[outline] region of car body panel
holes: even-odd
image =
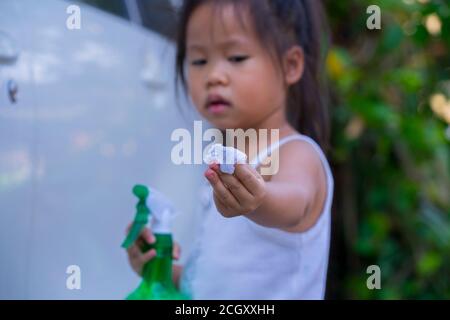
[[[174,143],[170,139],[173,130],[190,126],[176,107],[173,82],[175,49],[173,44],[162,37],[122,19],[81,4],[81,30],[71,30],[66,27],[68,2],[58,0],[28,1],[1,0],[0,13],[13,18],[0,20],[0,27],[21,42],[20,57],[14,66],[0,66],[0,83],[14,77],[20,87],[19,101],[15,106],[4,106],[9,101],[1,100],[0,111],[0,176],[12,176],[11,168],[27,175],[18,187],[6,179],[0,193],[1,245],[0,298],[65,299],[121,299],[138,284],[139,278],[132,272],[121,245],[127,224],[133,219],[136,200],[130,191],[135,183],[144,183],[158,189],[172,199],[180,212],[174,223],[175,238],[189,251],[189,215],[197,206],[196,196],[201,177],[201,166],[176,166],[169,157]],[[81,274],[81,290],[70,290],[65,283],[70,276],[66,271],[70,265],[80,266]],[[11,139],[3,138],[20,129]]]

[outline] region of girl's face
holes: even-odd
[[[281,126],[284,119],[286,92],[282,76],[267,50],[260,45],[251,25],[250,18],[247,12],[242,12],[245,28],[242,28],[239,18],[235,13],[232,5],[224,5],[224,10],[215,16],[212,4],[207,3],[198,7],[191,16],[188,24],[187,39],[188,89],[193,102],[200,113],[216,127],[223,130],[228,128],[232,129],[265,128]],[[230,105],[222,105],[218,104],[208,105],[208,99],[216,101],[218,96],[227,101]]]

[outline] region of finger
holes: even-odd
[[[213,169],[214,170],[219,170],[220,168],[220,164],[216,163],[218,162],[214,162],[210,164],[209,163],[209,168]]]
[[[157,250],[154,249],[150,250],[144,254],[141,254],[139,260],[140,258],[140,262],[144,264],[146,263],[156,256],[156,251]]]
[[[238,164],[235,168],[235,172],[234,174],[237,178],[253,196],[258,196],[262,191],[264,181],[260,175],[251,166],[244,164]]]
[[[133,259],[138,259],[141,254],[141,252],[137,246],[136,245],[132,245],[127,249],[127,253],[128,253],[130,259],[135,260]]]
[[[212,186],[216,194],[222,201],[228,207],[234,210],[237,210],[240,206],[237,199],[234,196],[223,184],[223,183],[216,172],[210,169],[208,169],[205,173],[205,175],[208,180]]]
[[[230,208],[220,200],[220,198],[215,194],[217,193],[213,192],[213,195],[215,203],[217,210],[223,214],[223,215],[227,217],[231,217],[232,215],[229,214],[230,210]]]
[[[244,166],[246,170],[247,169],[259,179],[263,179],[262,178],[261,174],[251,165],[249,164],[243,164],[240,166]]]
[[[179,245],[175,243],[174,242],[173,251],[173,259],[178,260],[180,256],[181,252],[181,249]]]
[[[241,206],[248,206],[251,202],[254,197],[238,178],[233,175],[225,174],[221,175],[220,176],[220,177],[222,181],[225,186],[234,196],[238,201]]]
[[[156,240],[155,236],[154,235],[149,228],[145,228],[141,233],[140,238],[149,244],[153,244]]]

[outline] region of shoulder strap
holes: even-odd
[[[304,140],[302,135],[296,134],[288,136],[287,136],[278,141],[271,144],[270,146],[258,153],[256,157],[252,159],[253,160],[249,163],[255,168],[257,168],[262,162],[266,157],[270,156],[273,151],[279,148],[283,145],[291,141],[296,140]]]

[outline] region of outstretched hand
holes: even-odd
[[[234,174],[227,174],[221,172],[218,164],[214,163],[205,171],[205,176],[213,188],[214,192],[214,199],[217,209],[223,216],[228,218],[247,214],[258,208],[263,202],[266,192],[266,186],[263,178],[253,167],[248,164],[236,164]]]

